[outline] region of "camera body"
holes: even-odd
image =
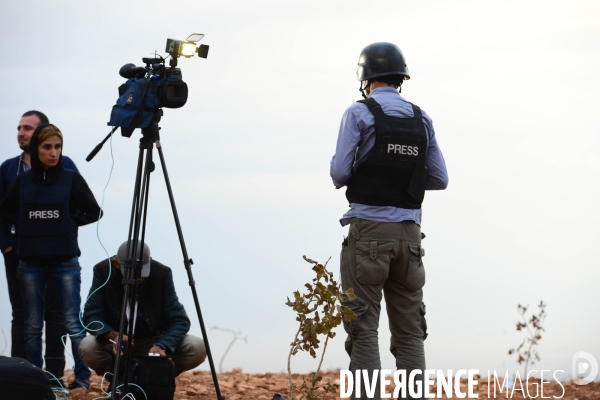
[[[158,96],[158,107],[171,108],[179,108],[184,106],[188,97],[188,89],[187,84],[183,81],[181,69],[174,66],[166,67],[165,60],[162,58],[143,58],[143,62],[148,66],[144,70],[149,72],[145,75],[148,77],[150,85],[157,88],[151,92],[153,96]]]
[[[185,105],[188,97],[188,89],[187,85],[183,80],[181,70],[178,68],[171,68],[166,70],[166,75],[159,87],[158,94],[159,92],[159,107],[174,108],[179,108]]]

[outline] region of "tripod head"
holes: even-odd
[[[141,131],[144,138],[159,140],[159,132],[161,128],[158,125],[163,115],[163,111],[162,108],[155,108],[152,115],[152,118],[149,125],[146,128],[142,128]]]

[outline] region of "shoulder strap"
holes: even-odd
[[[412,103],[410,103],[412,107],[414,115],[414,118],[421,122],[422,122],[422,113],[420,107]]]
[[[414,116],[414,118],[418,124],[422,127],[422,131],[426,142],[426,150],[424,151],[427,151],[429,143],[429,138],[426,131],[423,121],[422,111],[421,111],[420,107],[412,103],[410,103],[412,107]]]
[[[380,116],[385,115],[379,103],[376,102],[374,98],[369,97],[369,98],[357,101],[366,105],[374,116]]]

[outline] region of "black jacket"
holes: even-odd
[[[0,166],[0,201],[5,197],[17,176],[25,172],[22,167],[23,153],[20,155],[9,159],[3,162]],[[12,247],[15,252],[18,250],[18,242],[16,234],[13,234],[13,225],[5,221],[0,219],[0,250],[4,251],[7,247]],[[61,164],[66,169],[77,171],[78,170],[74,162],[68,156],[63,156]]]
[[[190,328],[190,322],[183,306],[179,301],[175,289],[171,269],[157,261],[152,260],[149,276],[139,285],[137,290],[138,310],[134,337],[139,339],[160,336],[160,343],[165,345],[169,354],[173,353]],[[83,319],[84,325],[90,333],[99,337],[108,332],[119,330],[124,291],[121,272],[115,267],[113,260],[109,270],[109,261],[105,260],[95,265],[92,285],[85,305]]]
[[[30,142],[31,170],[18,175],[6,196],[0,204],[0,218],[16,226],[18,236],[19,231],[18,222],[21,209],[21,180],[30,178],[34,184],[40,187],[51,187],[57,183],[64,170],[62,163],[62,150],[58,165],[44,170],[38,155],[38,137],[40,130],[46,125],[40,125],[35,130]],[[100,217],[100,209],[93,194],[84,179],[78,172],[74,172],[69,197],[69,216],[79,227],[97,221]],[[80,256],[79,252],[75,254],[68,254],[43,256],[22,260],[33,265],[55,265],[74,257]]]

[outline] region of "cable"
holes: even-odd
[[[107,375],[113,375],[112,373],[108,372],[103,375],[101,383],[101,390],[102,392],[105,396],[98,397],[97,399],[99,399],[110,398],[112,394],[106,390],[104,388],[104,382],[106,378]],[[142,387],[138,385],[131,383],[127,384],[130,386],[134,386],[140,389],[146,400],[148,399],[146,394]],[[124,400],[128,398],[132,400],[136,400],[135,396],[131,393],[128,393],[121,399]],[[116,389],[118,389],[123,386],[125,385],[122,384],[118,385]],[[109,385],[107,389],[110,388],[110,382]]]
[[[103,244],[99,234],[100,222],[100,217],[96,224],[96,233],[98,241],[100,245],[103,249],[106,255],[107,259],[109,263],[109,269],[108,276],[105,282],[93,292],[89,294],[81,309],[84,309],[85,304],[89,301],[90,297],[107,284],[110,279],[112,268],[112,262],[109,254],[107,250]],[[114,168],[114,158],[112,142],[113,137],[111,134],[110,140],[110,144],[111,166],[109,174],[108,180],[103,190],[102,195],[102,199],[100,209],[103,215],[104,204],[106,191],[111,181]],[[86,330],[92,331],[98,331],[104,327],[102,323],[98,321],[93,321],[88,325],[90,325],[96,322],[103,326],[97,329],[92,329],[84,325],[82,317],[84,312],[80,309],[80,321]]]

